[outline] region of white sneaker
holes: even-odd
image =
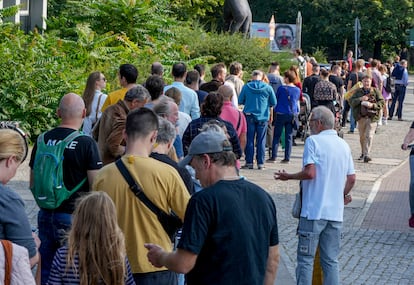
[[[378,120],[377,124],[378,126],[382,126],[382,120],[380,120],[382,119]]]
[[[388,124],[387,119],[388,118],[382,118],[382,123],[383,125],[387,125]]]

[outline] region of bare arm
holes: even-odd
[[[145,246],[148,250],[147,257],[151,264],[156,267],[166,267],[170,270],[178,273],[182,273],[186,274],[194,267],[197,257],[197,255],[193,253],[186,250],[181,249],[177,249],[176,251],[169,253],[164,251],[160,246],[153,244],[145,244]]]
[[[246,146],[246,133],[242,133],[242,135],[241,133],[239,138],[240,144],[240,146],[242,150],[242,152],[243,154]]]
[[[344,195],[345,195],[349,194],[355,184],[356,179],[356,175],[354,174],[350,175],[347,175],[346,183],[344,189]]]
[[[269,247],[269,253],[266,268],[265,278],[264,281],[264,285],[273,285],[275,281],[279,264],[280,258],[279,250],[278,245],[273,246]]]
[[[99,170],[87,170],[87,176],[89,185],[89,189],[92,189],[92,186],[95,178]]]
[[[296,180],[304,180],[313,179],[316,175],[316,169],[314,164],[309,164],[305,166],[305,167],[302,171],[295,173],[291,174],[286,172],[284,170],[274,173],[274,177],[276,180],[280,180],[285,181],[293,179]]]
[[[407,150],[408,146],[414,139],[414,128],[410,128],[404,139],[403,143],[401,147],[403,150]]]

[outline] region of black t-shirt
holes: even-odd
[[[75,138],[71,143],[69,143],[64,152],[63,171],[63,180],[67,189],[72,189],[87,176],[87,170],[97,170],[102,167],[102,163],[96,143],[92,138],[86,135]],[[89,192],[89,184],[87,180],[80,188],[57,208],[53,211],[67,213],[72,213],[75,207],[75,200],[79,197],[82,192]],[[58,127],[46,133],[44,137],[46,144],[54,145],[65,138],[75,130],[72,129]],[[37,142],[33,148],[29,164],[30,168],[33,168],[35,155],[37,147]]]
[[[340,94],[341,90],[341,88],[344,84],[343,79],[341,77],[334,75],[330,75],[329,77],[329,81],[333,83],[336,87],[338,94]]]
[[[226,180],[220,180],[215,184],[196,193],[191,197],[186,211],[182,236],[177,248],[186,250],[198,255],[195,266],[186,276],[188,285],[216,284],[263,285],[269,249],[269,247],[279,244],[276,211],[275,205],[269,194],[258,186],[243,179],[230,181]]]
[[[358,81],[362,81],[362,77],[365,75],[361,72],[352,72],[349,76],[348,82],[350,79],[351,81],[351,87],[355,85]]]
[[[151,157],[157,160],[165,163],[175,168],[179,174],[183,181],[190,195],[191,195],[195,192],[194,185],[191,175],[186,168],[178,166],[178,164],[167,155],[154,152],[150,154],[150,158]]]
[[[314,92],[314,88],[317,82],[318,82],[321,80],[319,75],[313,74],[312,75],[305,78],[303,82],[303,92],[308,94],[309,95],[312,100],[313,98]]]

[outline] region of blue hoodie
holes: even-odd
[[[240,94],[239,99],[239,104],[243,104],[244,106],[243,112],[246,114],[250,113],[255,117],[257,121],[264,122],[269,120],[269,108],[276,105],[276,97],[272,87],[262,81],[258,80],[254,80],[244,85]]]

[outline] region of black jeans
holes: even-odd
[[[134,273],[133,276],[134,279],[136,284],[143,285],[177,285],[178,280],[177,279],[177,274],[171,271],[165,271],[160,271],[144,273]]]

